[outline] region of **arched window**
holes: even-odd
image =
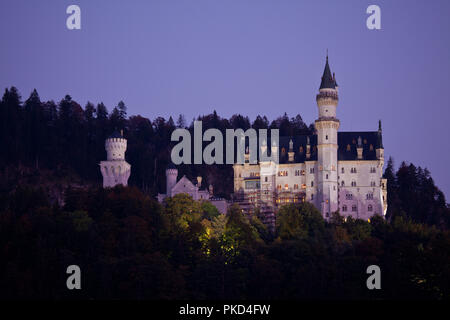
[[[344,212],[348,211],[347,210],[347,206],[345,205],[343,205],[342,210]]]
[[[346,150],[349,151],[351,150],[350,144],[348,144]]]
[[[368,210],[369,212],[373,211],[373,208],[371,204],[368,205]]]
[[[341,186],[345,186],[345,182],[343,181],[341,181]]]

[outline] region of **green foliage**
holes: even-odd
[[[220,213],[218,209],[209,201],[205,201],[207,200],[201,202],[201,207],[203,215],[203,217],[209,220],[212,220],[220,215]]]
[[[300,240],[310,238],[318,238],[322,236],[325,224],[321,214],[312,204],[307,202],[299,204],[291,204],[282,206],[278,213],[276,224],[278,237],[282,240]]]

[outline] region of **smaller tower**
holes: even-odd
[[[107,160],[100,163],[100,167],[103,178],[103,187],[113,187],[120,184],[126,186],[130,175],[131,169],[131,165],[125,161],[125,154],[127,147],[127,140],[123,136],[123,131],[119,132],[115,131],[111,136],[106,139],[105,143],[105,147],[107,154]]]
[[[289,144],[288,161],[290,162],[294,162],[294,158],[295,154],[293,150],[293,143],[292,139],[290,139]]]
[[[361,136],[359,136],[357,142],[358,140],[357,149],[357,158],[358,160],[362,160],[363,158],[363,148]]]
[[[176,185],[177,181],[178,171],[174,164],[172,163],[170,163],[167,168],[166,171],[166,197],[172,197],[172,190],[175,185]]]
[[[377,159],[382,161],[384,165],[384,149],[382,141],[382,135],[381,120],[379,120],[379,126],[377,134],[376,154]]]

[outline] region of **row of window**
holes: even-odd
[[[295,170],[294,174],[296,175],[294,176],[301,176],[305,175],[305,170]],[[276,174],[280,177],[284,176],[288,176],[288,171],[278,171],[278,174]],[[357,171],[356,167],[352,167],[351,169],[350,167],[350,173],[357,173]],[[375,167],[371,167],[370,169],[370,173],[376,173],[376,169]],[[310,168],[309,172],[311,173],[309,174],[314,174],[314,168]],[[341,173],[345,173],[345,169],[343,166],[341,169]],[[336,166],[332,165],[332,171],[335,171],[335,167]],[[321,165],[320,167],[320,171],[324,170],[323,169]],[[252,173],[249,175],[252,176]],[[258,175],[256,176],[259,176],[259,172]]]
[[[373,193],[370,193],[366,194],[366,199],[369,200],[373,200]],[[346,194],[346,199],[348,200],[352,200],[353,198],[353,194],[349,193]]]
[[[347,205],[343,205],[342,207],[342,211],[345,212],[349,211],[348,210]],[[351,211],[354,212],[358,211],[357,210],[357,206],[356,205],[352,205]],[[373,207],[370,203],[367,208],[368,211],[371,212],[373,211]]]
[[[373,187],[375,187],[376,186],[376,182],[375,181],[371,181],[371,182],[370,186]],[[352,181],[351,184],[352,187],[356,187],[356,181]],[[341,181],[341,186],[345,186],[345,181]]]
[[[299,185],[298,184],[294,184],[293,188],[294,190],[298,190],[299,189]],[[278,184],[277,186],[277,190],[282,190],[282,188],[283,188],[281,184]],[[285,184],[284,187],[285,190],[288,190],[289,189],[289,185],[287,184]],[[301,187],[302,189],[306,189],[306,184],[302,184]],[[313,182],[311,182],[311,186],[313,187],[314,186]]]

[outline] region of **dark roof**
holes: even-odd
[[[382,134],[378,131],[371,131],[367,132],[338,132],[338,161],[353,160],[357,160],[357,150],[358,138],[361,137],[361,139],[363,150],[363,160],[376,160],[376,153],[378,137]],[[306,155],[307,135],[290,137],[284,136],[279,138],[279,163],[288,163],[289,142],[292,138],[293,143],[294,159],[294,163],[301,163],[306,161],[304,160],[317,160],[317,135],[309,135],[310,145],[310,151],[311,155],[309,159],[306,159]]]
[[[123,138],[123,135],[119,132],[116,130],[108,137],[108,139],[113,138]]]
[[[337,85],[337,84],[333,76],[332,76],[328,61],[328,57],[327,55],[326,62],[326,63],[321,81],[320,88],[318,89],[328,88],[335,89]]]
[[[176,166],[171,162],[170,161],[167,167],[167,169],[176,169]]]

